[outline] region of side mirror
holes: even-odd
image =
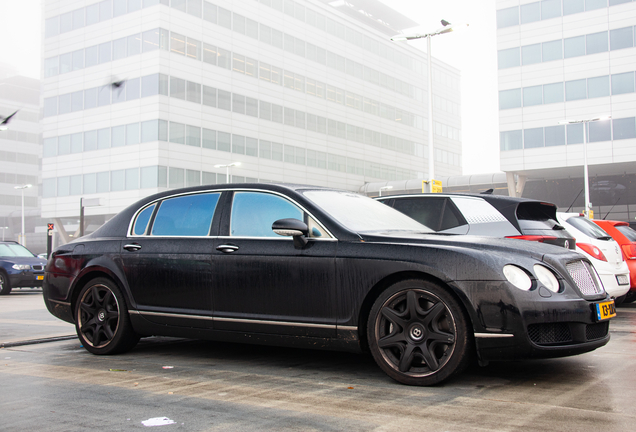
[[[282,219],[275,221],[272,225],[272,230],[277,234],[283,236],[293,236],[295,247],[300,248],[304,247],[307,243],[308,226],[303,222],[297,219],[290,218],[286,219]]]

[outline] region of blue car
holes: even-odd
[[[44,267],[47,261],[37,257],[23,246],[13,241],[2,241],[0,244],[0,295],[7,295],[11,292],[12,288],[23,287],[41,287],[44,279]]]

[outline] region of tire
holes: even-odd
[[[372,356],[378,365],[388,376],[401,383],[409,385],[427,386],[439,383],[464,370],[474,355],[473,338],[463,308],[449,292],[436,283],[422,280],[406,280],[395,284],[386,289],[375,302],[370,312],[367,328],[367,335]]]
[[[85,349],[94,354],[105,355],[122,353],[130,350],[138,343],[139,337],[134,331],[131,324],[124,297],[114,282],[109,279],[101,277],[90,281],[81,289],[75,308],[75,319],[77,335]]]
[[[0,271],[0,295],[9,295],[12,289],[10,281],[8,277],[4,271]]]
[[[615,298],[615,305],[617,306],[621,305],[625,302],[627,294],[626,296],[626,294]]]

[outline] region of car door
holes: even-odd
[[[160,202],[151,204],[141,211],[136,218],[131,236],[122,243],[121,259],[126,278],[139,313],[147,319],[156,323],[180,326],[208,328],[212,327],[211,255],[214,248],[214,238],[210,236],[213,219],[220,193],[198,193],[171,197]]]
[[[213,288],[215,329],[261,333],[323,337],[334,337],[336,333],[336,295],[335,260],[337,241],[313,218],[298,205],[285,196],[271,192],[243,190],[234,192],[229,210],[224,213],[220,231],[226,235],[218,237],[216,249],[213,253]],[[275,234],[271,228],[274,221],[286,218],[295,218],[307,223],[310,230],[308,244],[302,248],[296,248],[291,237],[285,237]]]

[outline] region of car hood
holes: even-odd
[[[13,264],[19,264],[40,265],[45,265],[46,261],[36,257],[0,257],[0,261],[9,262]]]

